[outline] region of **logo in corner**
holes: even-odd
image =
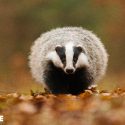
[[[4,121],[4,116],[2,115],[0,115],[0,123]]]

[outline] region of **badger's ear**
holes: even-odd
[[[57,45],[55,48],[55,51],[58,52],[62,49],[62,46],[61,45]]]
[[[78,51],[81,52],[85,53],[85,52],[84,48],[80,45],[78,45],[77,48]]]
[[[83,49],[81,45],[78,45],[77,48],[78,51],[81,52],[83,51]]]

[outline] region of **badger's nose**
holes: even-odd
[[[74,69],[73,69],[69,68],[71,69],[66,69],[66,73],[69,74],[70,74],[74,73]]]

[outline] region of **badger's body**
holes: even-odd
[[[106,51],[103,45],[100,41],[99,38],[89,31],[81,28],[73,27],[65,27],[63,28],[58,28],[54,30],[52,30],[43,34],[37,39],[32,47],[31,51],[30,60],[30,66],[33,77],[39,82],[41,83],[53,93],[65,93],[78,94],[89,87],[90,85],[94,84],[99,80],[101,79],[104,74],[106,70],[108,58]]]

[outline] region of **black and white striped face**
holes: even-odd
[[[83,48],[82,47],[78,45],[79,46],[74,46],[73,43],[70,42],[65,45],[66,46],[61,46],[59,45],[55,47],[55,51],[53,51],[49,53],[48,52],[47,59],[51,61],[52,61],[55,66],[60,68],[64,70],[64,72],[68,74],[72,74],[75,73],[76,69],[78,68],[87,67],[88,65],[88,59]]]

